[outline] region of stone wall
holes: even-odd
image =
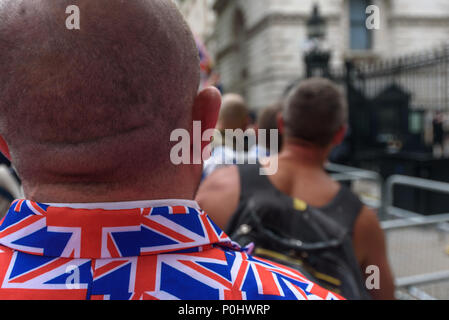
[[[214,34],[215,47],[213,51],[225,90],[243,93],[253,109],[263,108],[279,99],[288,84],[303,75],[304,69],[302,50],[306,37],[306,22],[310,15],[314,0],[217,0],[214,7],[217,18]],[[449,0],[373,0],[373,4],[379,6],[381,13],[381,29],[374,31],[372,50],[360,52],[349,50],[350,29],[349,24],[349,0],[319,0],[321,15],[327,20],[327,41],[333,52],[332,63],[334,67],[341,66],[346,58],[369,59],[387,58],[432,48],[447,40],[449,28]],[[236,14],[243,16],[243,26],[236,27]],[[235,30],[244,30],[244,36]]]

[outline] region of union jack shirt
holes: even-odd
[[[16,200],[12,204],[7,214],[0,223],[0,299],[32,299],[47,300],[66,299],[73,300],[84,299],[93,300],[104,299],[125,300],[129,299],[178,300],[275,300],[279,299],[294,300],[318,299],[337,300],[342,298],[311,282],[297,271],[250,255],[247,249],[241,248],[230,240],[194,202],[188,201],[166,201],[77,205],[42,204],[26,200]]]

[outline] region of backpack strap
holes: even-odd
[[[239,171],[241,192],[240,193],[240,201],[245,200],[252,196],[254,193],[262,191],[265,192],[272,192],[277,190],[266,177],[260,174],[260,170],[263,169],[257,161],[257,164],[246,164],[238,166]]]
[[[261,167],[258,162],[255,164],[245,164],[237,166],[239,171],[240,181],[240,196],[238,209],[232,217],[225,230],[227,234],[233,234],[239,226],[240,216],[245,211],[248,199],[256,193],[265,192],[277,192],[277,190],[265,176],[260,175],[260,171]]]
[[[257,162],[257,164],[250,164],[238,165],[240,180],[240,192],[239,207],[227,226],[226,230],[228,234],[232,234],[239,225],[239,219],[248,201],[254,194],[258,193],[275,194],[284,199],[286,205],[293,199],[288,197],[280,192],[270,181],[266,176],[260,174],[261,164]],[[341,190],[331,202],[324,207],[318,208],[323,213],[339,223],[352,237],[356,220],[360,215],[363,205],[359,198],[348,188],[344,185],[341,185]]]
[[[356,221],[360,215],[363,207],[363,204],[358,197],[347,187],[345,185],[341,185],[341,189],[337,195],[329,204],[324,207],[319,208],[322,212],[336,221],[346,229],[352,236]]]

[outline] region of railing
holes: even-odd
[[[413,109],[449,110],[449,45],[445,44],[440,47],[425,51],[396,58],[378,61],[374,63],[360,63],[355,67],[359,81],[353,82],[369,97],[374,97],[385,88],[389,85],[394,83],[399,85],[405,90],[413,94],[410,102]]]
[[[434,231],[444,232],[449,233],[449,214],[444,214],[429,216],[423,216],[414,212],[394,207],[394,187],[400,185],[430,191],[449,194],[449,183],[434,181],[412,177],[395,175],[387,179],[384,190],[384,199],[382,209],[385,215],[397,217],[398,219],[383,221],[381,224],[383,229],[386,233],[401,229],[423,227],[421,228],[436,226]],[[446,270],[398,278],[396,280],[397,289],[407,291],[408,295],[413,298],[429,300],[434,298],[424,291],[418,288],[418,286],[435,284],[448,282],[448,289],[449,287],[449,262]],[[420,251],[415,254],[422,254]],[[448,299],[449,297],[449,289],[448,290]]]
[[[379,216],[381,219],[381,226],[387,236],[392,236],[392,241],[397,241],[393,244],[407,246],[406,243],[417,239],[410,239],[410,232],[416,232],[417,236],[422,236],[419,232],[435,233],[440,234],[449,235],[449,214],[444,214],[428,216],[424,216],[415,212],[398,208],[394,206],[394,191],[396,186],[405,186],[424,190],[449,194],[449,183],[434,181],[418,178],[396,175],[389,178],[383,183],[382,177],[376,172],[330,163],[326,165],[326,169],[331,172],[331,176],[337,181],[346,182],[353,182],[361,180],[367,180],[373,182],[381,191],[381,198],[366,204],[379,209]],[[448,269],[431,272],[426,272],[410,275],[401,276],[396,278],[397,295],[399,299],[408,299],[431,300],[436,298],[421,288],[428,286],[441,284],[445,285],[447,282],[447,298],[449,298],[449,262],[447,268]],[[413,260],[410,264],[417,264],[419,256],[413,255],[408,257]],[[416,252],[416,255],[422,255],[422,252]],[[429,250],[434,250],[434,248],[429,248]]]
[[[396,228],[428,225],[440,223],[444,223],[449,221],[449,214],[442,214],[431,216],[426,216],[410,211],[395,207],[394,206],[394,187],[399,185],[416,188],[423,190],[449,194],[449,183],[442,182],[407,176],[395,175],[388,178],[385,184],[383,195],[384,200],[382,204],[382,211],[384,216],[389,215],[399,218],[403,218],[403,220],[397,220],[387,221],[383,223],[383,227],[387,230]]]

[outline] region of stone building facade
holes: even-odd
[[[311,15],[314,4],[319,5],[321,15],[326,21],[326,43],[332,52],[331,65],[335,68],[341,67],[346,59],[357,60],[364,59],[373,60],[394,57],[429,49],[439,46],[449,38],[449,1],[444,0],[266,0],[214,0],[213,7],[216,18],[214,33],[209,38],[209,44],[221,77],[221,81],[225,92],[237,92],[245,96],[252,109],[262,108],[278,100],[289,83],[304,75],[304,48],[307,38],[307,22]],[[367,15],[365,10],[368,5],[376,5],[380,10],[380,29],[368,31],[365,26]]]
[[[214,31],[215,25],[215,15],[213,10],[214,0],[175,0],[175,2],[185,18],[196,37],[198,37],[201,41],[205,42],[210,39]]]

